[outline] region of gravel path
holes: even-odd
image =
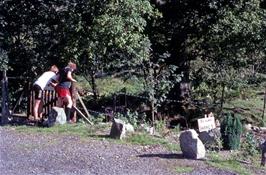
[[[49,134],[27,134],[19,132],[9,127],[0,127],[0,133],[1,137],[0,142],[0,172],[4,175],[89,175],[171,175],[175,174],[175,168],[181,164],[185,166],[193,164],[196,170],[189,174],[196,175],[232,175],[232,173],[219,170],[208,167],[203,161],[198,161],[183,159],[180,154],[175,154],[165,150],[159,146],[133,146],[121,144],[117,144],[104,140],[100,140],[86,139],[73,136],[69,136]]]

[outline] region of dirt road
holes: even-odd
[[[198,175],[218,175],[230,175],[235,174],[228,172],[208,167],[204,161],[199,161],[184,159],[180,153],[173,153],[166,150],[160,146],[138,146],[113,143],[104,139],[103,140],[88,138],[89,139],[80,138],[76,136],[61,135],[43,133],[37,134],[27,134],[17,131],[11,127],[0,127],[0,172],[4,175],[171,175],[176,174],[175,169],[183,165],[184,167],[193,165],[194,171],[189,174]]]

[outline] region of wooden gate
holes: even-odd
[[[43,117],[48,117],[49,114],[52,108],[52,107],[57,105],[57,94],[53,88],[49,88],[42,91],[42,98],[41,103],[39,108],[39,112],[43,112]],[[29,92],[30,92],[28,96],[28,104],[27,117],[29,117],[33,114],[33,110],[35,101],[35,94],[31,87],[31,89]]]
[[[35,101],[35,94],[33,90],[32,89],[32,84],[29,78],[23,77],[8,77],[6,76],[6,72],[4,70],[3,74],[2,83],[2,104],[1,108],[2,110],[0,114],[0,123],[3,124],[8,124],[10,119],[14,121],[19,118],[23,119],[23,120],[27,118],[29,119],[33,114],[33,110]],[[48,117],[53,107],[58,105],[57,102],[57,98],[58,100],[57,94],[53,88],[49,87],[43,91],[42,92],[42,98],[40,106],[39,111],[43,113],[43,117]],[[76,115],[76,111],[82,117],[90,124],[94,124],[89,120],[90,116],[90,115],[87,110],[84,103],[83,102],[77,91],[75,83],[73,83],[71,87],[71,94],[73,102],[73,109],[75,110],[72,115],[72,120],[76,121],[77,120]],[[8,79],[15,80],[24,80],[25,84],[22,89],[18,91],[20,94],[13,107],[9,111],[8,90]],[[77,108],[76,103],[76,98],[77,96],[79,100],[86,113],[87,117]],[[23,103],[23,107],[18,107]]]

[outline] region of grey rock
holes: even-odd
[[[119,119],[114,119],[114,121],[113,121],[110,133],[110,136],[111,138],[120,139],[124,138],[126,133],[126,129],[125,122]]]
[[[200,140],[204,143],[202,144],[210,144],[214,143],[216,139],[221,138],[220,128],[214,128],[214,129],[207,131],[200,132],[198,138],[199,136]]]
[[[198,137],[198,135],[194,129],[189,129],[191,130],[188,130],[181,132],[179,140],[180,140],[180,144],[181,150],[183,154],[183,156],[188,158],[195,159],[203,159],[205,156],[206,151],[204,146],[202,142]]]

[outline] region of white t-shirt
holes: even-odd
[[[33,85],[37,85],[41,87],[41,88],[43,91],[45,87],[50,83],[52,79],[55,79],[56,81],[56,75],[55,73],[51,71],[46,71],[48,72],[45,72],[35,81]]]

